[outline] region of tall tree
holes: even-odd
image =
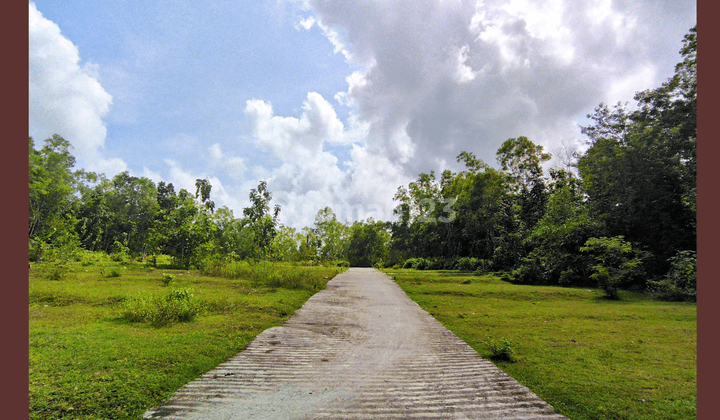
[[[36,150],[33,139],[29,136],[29,238],[38,239],[48,242],[55,242],[73,233],[75,221],[70,211],[75,198],[77,179],[73,168],[75,164],[75,158],[69,151],[71,144],[59,135],[54,135],[50,138],[45,140],[44,145],[40,150]]]
[[[270,213],[270,202],[272,199],[272,194],[267,189],[267,181],[260,181],[257,189],[252,189],[249,195],[251,206],[243,209],[243,213],[245,217],[245,221],[250,228],[254,236],[254,240],[256,247],[255,258],[261,258],[267,255],[276,232],[276,228],[278,224],[278,217],[281,210],[280,206],[276,204],[273,209],[272,216]]]

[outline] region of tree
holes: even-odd
[[[369,217],[366,221],[356,221],[350,228],[348,248],[348,259],[351,265],[365,267],[373,266],[377,264],[383,264],[388,258],[388,246],[390,238],[386,223],[381,221],[376,221]]]
[[[196,179],[196,192],[195,197],[197,200],[200,196],[201,201],[210,212],[214,212],[215,203],[210,200],[210,194],[212,187],[208,179]]]
[[[347,231],[347,227],[338,221],[336,216],[330,207],[326,207],[318,211],[315,217],[315,232],[319,239],[321,244],[319,252],[322,259],[329,260],[338,260],[343,258],[345,254]]]
[[[613,299],[619,299],[618,288],[621,282],[635,273],[639,268],[642,263],[641,259],[633,249],[631,244],[624,240],[623,236],[610,237],[612,238],[605,237],[595,238],[591,238],[587,240],[584,247],[580,248],[580,251],[590,253],[594,256],[596,265],[592,266],[594,273],[590,276],[605,292],[608,298]]]
[[[551,154],[543,152],[543,146],[534,144],[526,137],[522,136],[517,138],[510,138],[504,142],[497,152],[497,159],[503,170],[507,172],[511,180],[510,184],[516,192],[531,190],[536,184],[541,183],[543,174],[542,163],[551,159]]]
[[[280,205],[274,205],[272,217],[270,214],[270,202],[272,199],[272,195],[267,189],[267,185],[266,181],[260,181],[257,189],[252,189],[249,195],[251,206],[243,209],[243,213],[245,217],[245,222],[252,232],[254,236],[254,241],[256,245],[255,258],[261,258],[267,255],[276,232],[276,228],[278,224],[278,217],[281,210]]]
[[[44,145],[40,150],[35,150],[33,139],[29,136],[29,238],[45,242],[61,242],[69,236],[74,236],[74,226],[76,222],[71,212],[71,207],[75,199],[74,194],[77,190],[77,174],[73,170],[75,159],[69,151],[71,144],[59,135],[54,135],[50,138],[45,140]]]

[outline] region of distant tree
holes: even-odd
[[[76,199],[74,195],[77,190],[77,175],[73,168],[75,164],[75,158],[69,151],[71,144],[59,135],[55,135],[44,141],[44,146],[39,150],[35,150],[33,138],[29,136],[29,238],[43,242],[55,243],[65,241],[74,234],[76,220],[72,213],[72,206]]]
[[[272,199],[272,195],[267,189],[267,181],[260,181],[257,189],[252,189],[249,195],[251,206],[244,209],[243,212],[245,218],[245,222],[253,234],[256,248],[254,257],[260,259],[266,256],[270,250],[273,239],[276,234],[276,228],[278,225],[278,217],[281,210],[280,205],[275,205],[271,216],[270,211],[270,202]]]
[[[201,201],[210,212],[214,212],[215,203],[210,200],[210,194],[212,187],[208,179],[196,179],[195,186],[196,184],[196,192],[195,197],[196,199],[200,198]]]
[[[368,267],[377,264],[383,264],[388,258],[388,248],[390,237],[387,224],[381,221],[376,221],[369,217],[366,221],[356,221],[350,228],[348,248],[348,260],[352,266]]]
[[[339,222],[331,207],[325,207],[316,213],[314,225],[315,227],[315,232],[321,244],[319,252],[321,258],[327,260],[338,260],[343,258],[345,254],[347,245],[346,244],[348,227]]]

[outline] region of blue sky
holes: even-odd
[[[122,170],[192,190],[195,178],[210,178],[213,198],[218,206],[227,205],[240,215],[250,189],[264,178],[283,208],[282,221],[298,228],[309,224],[317,210],[329,205],[345,220],[369,217],[390,219],[393,192],[425,170],[459,169],[454,158],[463,150],[471,151],[492,165],[497,147],[508,138],[525,135],[556,155],[562,147],[580,147],[582,139],[576,125],[601,102],[632,101],[633,92],[656,87],[672,74],[683,36],[696,22],[695,2],[529,1],[365,1],[347,2],[281,1],[188,2],[144,1],[91,2],[70,0],[65,2],[38,1],[30,4],[29,134],[39,143],[55,132],[72,142],[79,166],[111,176]]]

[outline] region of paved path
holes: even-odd
[[[181,389],[162,405],[145,413],[144,418],[223,420],[240,419],[566,419],[540,398],[489,362],[413,302],[389,277],[374,269],[353,268],[331,279],[326,289],[316,294],[281,326],[263,331],[240,353]]]

